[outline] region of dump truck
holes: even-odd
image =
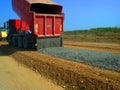
[[[12,4],[13,10],[17,13],[20,18],[20,20],[18,19],[11,19],[6,22],[8,37],[7,35],[7,40],[9,44],[10,45],[26,49],[28,49],[36,45],[37,45],[37,49],[53,47],[59,47],[63,46],[62,33],[63,33],[64,21],[64,13],[62,13],[62,6],[55,3],[50,0],[12,0]]]
[[[0,41],[5,40],[6,40],[7,36],[7,33],[4,27],[0,27]]]
[[[15,46],[16,48],[16,46],[20,48],[23,48],[24,43],[22,42],[24,42],[23,39],[25,38],[22,38],[28,35],[30,38],[30,33],[28,32],[29,28],[27,24],[23,21],[19,19],[11,19],[9,20],[4,24],[6,25],[4,25],[7,30],[7,35],[8,33],[7,40],[9,45],[11,46]],[[35,40],[30,39],[32,40],[30,41],[34,41],[35,44]],[[34,45],[33,42],[32,44],[28,44],[30,45]],[[28,48],[27,46],[26,48]]]

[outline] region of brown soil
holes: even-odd
[[[31,70],[27,68],[22,65],[17,63],[12,57],[8,56],[5,55],[7,54],[3,54],[0,50],[0,90],[65,90],[59,86],[58,86],[54,84],[53,84],[51,80],[47,79],[39,74],[38,74]]]
[[[82,49],[86,50],[84,49],[88,50],[92,50],[104,52],[118,53],[120,53],[120,44],[118,43],[105,43],[91,42],[80,42],[68,41],[64,41],[64,46],[69,48],[78,49]]]
[[[1,43],[0,50],[13,57],[19,62],[26,65],[28,67],[46,77],[52,80],[53,80],[54,83],[56,83],[61,86],[68,90],[120,90],[120,73],[110,70],[103,70],[83,63],[72,62],[68,60],[52,57],[48,55],[40,54],[33,50],[34,51],[27,51],[21,50],[17,48],[10,47],[6,44],[8,43]],[[99,49],[97,50],[100,50],[100,48],[98,47]],[[103,49],[102,51],[104,51]],[[97,49],[97,46],[96,47]]]

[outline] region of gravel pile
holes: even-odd
[[[56,57],[68,59],[74,61],[84,62],[88,64],[92,64],[91,65],[106,69],[110,69],[120,71],[120,54],[115,54],[102,52],[98,52],[90,50],[74,50],[62,47],[56,47],[54,48],[48,48],[40,49],[38,52],[45,54],[51,55]]]

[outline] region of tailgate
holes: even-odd
[[[60,36],[62,34],[63,30],[63,18],[64,20],[63,15],[41,15],[37,14],[39,15],[35,15],[35,20],[34,18],[35,22],[34,25],[35,30],[34,28],[35,31],[34,31],[37,36],[40,37],[47,37]]]

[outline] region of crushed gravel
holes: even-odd
[[[40,53],[51,55],[55,57],[68,59],[74,61],[84,62],[85,63],[90,64],[97,67],[106,69],[110,69],[118,71],[120,71],[120,54],[115,54],[103,52],[99,52],[90,50],[75,50],[62,47],[57,47],[53,48],[46,48],[38,50],[39,54]]]

